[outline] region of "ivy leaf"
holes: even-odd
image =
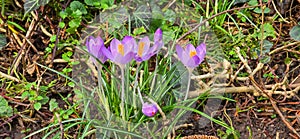
[[[176,19],[176,14],[173,10],[167,9],[165,13],[164,12],[165,18],[165,19],[171,23],[172,24],[174,24]]]
[[[263,55],[264,55],[270,52],[271,49],[273,45],[273,43],[267,40],[263,40],[263,53],[262,51]]]
[[[255,7],[254,12],[260,14],[262,13],[262,9],[260,8],[256,8]],[[266,7],[264,10],[264,13],[270,13],[271,12],[270,8]]]
[[[289,34],[291,37],[293,39],[297,41],[300,41],[300,25],[298,25],[294,26],[290,31]]]
[[[132,15],[134,16],[132,16],[133,26],[135,27],[139,27],[143,26],[147,29],[149,29],[150,21],[152,17],[151,10],[150,12],[150,7],[146,5],[139,5],[139,7],[137,7],[136,11],[134,11]]]
[[[87,14],[87,10],[86,9],[82,3],[78,1],[72,1],[70,5],[71,10],[74,12],[78,10],[82,12],[80,13]]]
[[[24,7],[25,11],[25,15],[30,12],[37,9],[41,6],[43,6],[49,3],[50,0],[25,0]]]
[[[111,33],[116,29],[118,29],[124,24],[128,21],[128,14],[129,16],[127,9],[123,7],[119,7],[119,8],[112,12],[113,11],[109,11],[101,12],[99,16],[99,22],[97,23],[94,23],[94,26],[97,26],[98,23],[104,23],[108,23],[108,32]]]
[[[260,26],[262,27],[259,28],[262,28],[263,26],[264,30],[264,33],[262,34],[261,30],[261,29],[258,30],[258,36],[257,37],[259,38],[265,39],[268,37],[272,37],[275,38],[276,37],[275,33],[275,29],[273,27],[270,23],[266,23]],[[263,38],[262,37],[262,36],[263,34]]]

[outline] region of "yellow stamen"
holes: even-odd
[[[144,42],[140,42],[139,45],[138,50],[138,54],[137,52],[138,56],[142,57],[140,56],[142,56],[145,44]]]
[[[190,57],[192,57],[196,55],[197,54],[196,51],[191,51],[190,53]]]
[[[118,51],[123,57],[124,55],[124,46],[121,44],[119,44],[118,47]]]

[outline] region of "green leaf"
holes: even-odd
[[[264,33],[262,34],[261,30],[262,29],[258,30],[258,36],[257,37],[261,39],[266,39],[267,37],[271,37],[275,38],[276,37],[275,33],[275,29],[273,27],[270,23],[266,23],[262,25],[261,25],[260,29],[261,28],[263,27],[264,29]],[[262,36],[263,34],[263,38]]]
[[[146,33],[146,31],[144,27],[143,26],[139,28],[135,28],[133,31],[134,36],[135,35],[139,35],[143,33]]]
[[[269,53],[273,45],[273,43],[267,40],[263,40],[263,54],[265,54]]]
[[[102,3],[102,1],[96,0],[84,0],[85,3],[90,6],[100,6],[100,3]]]
[[[260,8],[255,8],[254,11],[256,13],[260,13],[258,14],[262,13],[262,9]],[[264,10],[264,13],[270,13],[271,9],[270,11],[270,8],[266,7]]]
[[[26,91],[22,93],[21,98],[24,99],[27,97],[31,96],[30,95],[28,91]]]
[[[122,7],[119,8],[113,12],[109,11],[101,12],[100,15],[100,23],[108,23],[108,29],[107,29],[109,33],[112,33],[115,29],[119,29],[127,20],[128,22],[128,16],[129,14],[126,8]]]
[[[48,103],[49,99],[50,98],[44,95],[42,100],[38,101],[40,103],[43,105]]]
[[[81,63],[78,61],[73,61],[69,64],[73,65],[77,65]]]
[[[60,28],[64,28],[65,27],[65,23],[63,22],[59,22],[59,26]]]
[[[132,16],[133,26],[136,27],[140,27],[144,26],[147,29],[149,29],[150,21],[152,18],[151,12],[149,6],[145,5],[139,5],[139,7],[137,7],[137,9],[133,12]]]
[[[271,60],[270,56],[263,56],[260,60],[260,62],[266,64],[270,62]]]
[[[175,24],[174,23],[176,19],[176,14],[173,10],[167,9],[165,13],[164,12],[165,19],[171,23],[171,24]]]
[[[71,34],[74,34],[76,32],[76,28],[72,27],[74,28],[69,28],[65,31]]]
[[[0,97],[0,117],[11,117],[13,114],[13,110],[11,106],[9,106],[7,100],[1,96]]]
[[[38,100],[42,100],[44,98],[41,96],[39,96],[35,99]]]
[[[41,107],[42,106],[41,103],[37,102],[35,103],[34,104],[34,109],[38,111]]]
[[[26,31],[23,27],[16,23],[11,21],[8,21],[6,22],[10,25],[12,25],[24,32],[26,32]]]
[[[49,103],[49,109],[52,113],[57,107],[58,109],[58,102],[57,104],[56,99],[51,99]]]
[[[69,26],[72,28],[76,28],[79,27],[79,26],[81,22],[81,18],[76,18],[78,19],[73,19],[69,22]]]
[[[289,64],[292,60],[292,59],[288,57],[284,59],[284,63],[287,64]]]
[[[255,6],[258,5],[258,1],[256,0],[251,0],[247,3],[251,6]]]
[[[62,19],[65,19],[67,16],[68,15],[67,12],[63,11],[62,10],[59,14]]]
[[[300,25],[298,25],[294,26],[290,31],[289,34],[291,37],[293,39],[297,41],[300,41]]]
[[[66,61],[70,61],[70,56],[67,55],[67,53],[63,53],[62,55],[62,59]]]
[[[75,10],[77,11],[73,11],[71,15],[73,18],[82,18],[82,14],[84,14],[79,10]]]
[[[55,42],[56,40],[56,35],[52,35],[50,38],[50,42]]]
[[[25,0],[24,7],[25,11],[25,15],[30,12],[37,9],[41,6],[43,6],[49,3],[50,0]]]
[[[244,3],[245,3],[249,0],[235,0],[234,3],[234,5]]]
[[[81,11],[83,14],[87,14],[87,10],[86,9],[82,3],[78,1],[72,1],[70,5],[71,10],[74,12],[77,10]]]
[[[68,86],[73,87],[75,87],[75,83],[73,82],[68,82]]]
[[[68,73],[72,71],[72,68],[65,68],[62,70],[64,73]]]

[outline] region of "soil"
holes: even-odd
[[[249,99],[250,94],[246,93],[244,94],[233,94],[233,98],[238,102],[227,101],[223,101],[224,106],[223,104],[218,111],[214,112],[214,118],[225,121],[229,126],[231,122],[233,127],[240,135],[240,138],[242,139],[255,138],[253,139],[263,138],[267,138],[271,139],[278,138],[282,138],[286,139],[293,138],[297,138],[286,126],[279,117],[273,109],[271,104],[267,100],[259,101],[251,96]],[[199,135],[203,135],[218,136],[218,129],[226,132],[226,128],[212,122],[204,126],[201,122],[199,124],[200,119],[203,118],[201,115],[193,113],[189,118],[186,123],[194,125],[191,127],[182,128],[177,130],[177,134],[179,134],[182,136]],[[287,118],[292,124],[299,133],[300,129],[300,121],[295,118],[296,112],[299,112],[299,99],[295,97],[287,100],[278,105],[281,110],[290,109],[282,113],[289,115],[290,118]],[[225,117],[227,113],[229,117]]]

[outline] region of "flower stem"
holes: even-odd
[[[125,97],[124,99],[125,95],[125,80],[124,69],[125,71],[124,65],[120,65],[121,73],[121,105],[120,103],[121,107],[120,105],[121,108],[120,108],[122,120],[125,121],[125,109],[124,105]]]
[[[138,86],[137,90],[138,88],[138,93],[140,100],[143,106],[144,102],[139,88]]]
[[[102,65],[98,64],[96,64],[98,73],[98,87],[99,87],[101,92],[97,95],[100,95],[98,96],[100,100],[104,106],[106,112],[107,120],[109,119],[110,115],[110,111],[108,101],[106,97],[105,98],[104,90],[102,84],[102,75],[101,71],[102,69]]]
[[[156,56],[156,60],[155,69],[153,73],[154,76],[151,84],[150,93],[150,94],[154,93],[151,91],[153,91],[155,83],[157,70],[158,64],[158,56]]]
[[[136,107],[137,107],[136,104],[136,90],[138,83],[137,79],[138,81],[139,70],[140,62],[138,62],[137,65],[136,70],[136,74],[134,83],[133,96],[133,105],[135,112],[137,112]]]
[[[188,69],[188,81],[187,88],[184,100],[186,100],[188,97],[189,92],[190,88],[191,76],[193,69],[189,68]]]

